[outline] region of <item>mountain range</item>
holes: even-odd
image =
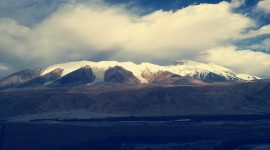
[[[227,68],[212,63],[208,64],[187,60],[182,61],[178,61],[170,65],[164,66],[147,63],[136,64],[132,62],[102,61],[101,62],[85,61],[71,62],[53,65],[43,68],[23,70],[8,76],[0,80],[0,119],[25,118],[29,119],[68,118],[83,118],[117,116],[167,116],[184,115],[249,114],[266,114],[270,113],[270,82],[269,80],[246,74],[238,74]]]
[[[128,83],[135,84],[149,84],[153,83],[164,84],[203,84],[216,82],[235,81],[248,81],[261,79],[258,77],[245,74],[237,74],[229,69],[212,63],[208,64],[187,60],[177,61],[171,65],[163,66],[147,63],[136,64],[132,62],[103,61],[99,62],[85,61],[62,63],[64,64],[58,64],[43,68],[23,70],[8,76],[0,80],[0,88],[22,87],[37,86],[73,86],[91,84],[102,82]]]

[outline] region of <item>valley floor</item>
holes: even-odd
[[[25,122],[1,123],[1,133],[5,127],[2,143],[2,150],[76,150],[150,150],[217,150],[266,150],[270,149],[270,120],[264,117],[256,119],[239,118],[230,119],[226,118],[218,120],[214,118],[206,118],[202,120],[195,120],[187,118],[183,118],[174,120],[142,120],[138,119],[118,120],[104,120],[100,121],[88,120],[67,120],[63,122],[57,121],[39,121]]]

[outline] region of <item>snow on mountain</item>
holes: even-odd
[[[254,76],[253,76],[246,74],[237,74],[237,77],[240,79],[248,81],[257,80],[262,79],[262,78]]]
[[[162,66],[149,63],[145,62],[140,64],[136,64],[132,62],[105,61],[96,62],[90,61],[83,61],[71,62],[60,64],[53,65],[46,68],[41,74],[42,76],[58,68],[63,69],[62,77],[63,76],[82,67],[87,65],[91,67],[96,77],[96,82],[104,80],[105,71],[116,66],[120,66],[133,73],[133,75],[137,78],[143,83],[147,83],[148,81],[142,75],[143,72],[148,71],[153,72],[164,71],[168,71],[172,73],[177,75],[195,78],[202,79],[206,79],[210,78],[217,77],[221,78],[225,80],[236,80],[241,79],[246,80],[259,79],[249,75],[244,75],[242,74],[238,75],[231,70],[227,68],[211,63],[207,64],[189,60],[185,60],[181,61],[176,61],[173,65]]]
[[[182,76],[194,77],[200,79],[205,79],[209,73],[211,73],[224,78],[224,80],[233,80],[237,79],[237,78],[234,72],[231,70],[227,68],[211,63],[207,64],[189,60],[182,60],[184,61],[179,61],[175,62],[175,66],[177,66],[173,68],[174,72],[177,72],[178,70],[178,74]]]
[[[144,82],[145,80],[141,75],[142,70],[141,69],[142,67],[132,62],[126,62],[108,61],[102,61],[98,62],[88,61],[78,61],[76,62],[70,62],[61,64],[57,64],[49,67],[44,70],[41,74],[42,76],[48,73],[57,68],[65,69],[64,70],[61,76],[63,76],[82,67],[87,65],[90,66],[94,73],[96,77],[96,80],[101,81],[105,80],[104,79],[104,77],[105,71],[116,66],[120,66],[126,69],[127,70],[132,72],[134,76],[138,78],[141,82]]]

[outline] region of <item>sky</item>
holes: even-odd
[[[270,78],[270,0],[230,0],[226,1],[214,0],[95,0],[0,0],[0,78],[9,74],[27,68],[36,68],[69,61],[89,60],[94,61],[108,60],[127,61],[132,61],[136,63],[148,62],[167,65],[179,60],[188,59],[208,63],[213,63],[227,67],[238,73],[245,73],[265,78]]]

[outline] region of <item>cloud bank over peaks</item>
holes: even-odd
[[[221,64],[225,66],[234,70],[237,70],[238,73],[242,72],[243,73],[253,73],[253,75],[255,75],[266,78],[269,78],[270,70],[269,71],[270,65],[270,55],[262,52],[257,52],[249,50],[238,49],[234,46],[226,46],[224,47],[219,47],[213,48],[207,51],[203,52],[200,58],[203,61],[210,62],[214,62],[218,64]]]
[[[244,4],[242,0],[234,1],[232,3],[226,2],[221,2],[217,4],[204,4],[192,5],[176,11],[167,11],[159,10],[143,15],[139,15],[130,11],[121,6],[109,5],[102,3],[91,4],[75,3],[70,3],[62,5],[59,9],[41,22],[29,27],[18,24],[15,20],[9,19],[0,19],[0,56],[2,63],[9,63],[13,60],[38,65],[45,65],[67,61],[87,59],[107,59],[139,61],[165,62],[182,59],[196,59],[201,58],[202,53],[210,49],[212,52],[215,47],[220,47],[230,45],[232,41],[243,38],[249,28],[255,26],[255,22],[250,18],[244,15],[233,12],[232,9]],[[218,50],[214,53],[207,51],[209,55],[203,55],[206,60],[222,65],[230,65],[225,62],[213,58],[214,55],[223,54]],[[238,56],[238,51],[229,51],[229,52],[234,53],[231,57]],[[239,61],[234,63],[240,63],[244,69],[243,63]],[[257,71],[259,76],[262,72]],[[249,70],[244,71],[250,74]],[[255,34],[249,36],[257,36]],[[21,68],[26,66],[19,66]]]
[[[181,51],[181,52],[190,51],[198,51],[216,46],[220,43],[234,38],[240,36],[242,31],[252,25],[252,20],[239,14],[235,14],[230,11],[230,3],[224,2],[217,4],[203,4],[190,6],[175,12],[161,10],[142,16],[137,16],[120,7],[99,6],[101,5],[92,6],[81,4],[70,4],[63,6],[56,12],[39,24],[32,28],[26,33],[28,28],[9,21],[2,20],[1,24],[9,24],[5,26],[1,25],[2,30],[22,30],[22,32],[16,33],[2,33],[11,38],[19,35],[23,39],[13,39],[11,40],[18,44],[34,54],[34,57],[39,54],[43,55],[38,57],[54,55],[56,51],[62,53],[66,51],[74,51],[78,53],[83,50],[87,50],[91,52],[97,52],[105,50],[117,49],[121,51],[133,52],[139,55],[157,55],[155,57],[159,57],[163,56],[170,57],[170,52]],[[11,24],[12,29],[8,29]],[[160,53],[153,53],[158,51]]]

